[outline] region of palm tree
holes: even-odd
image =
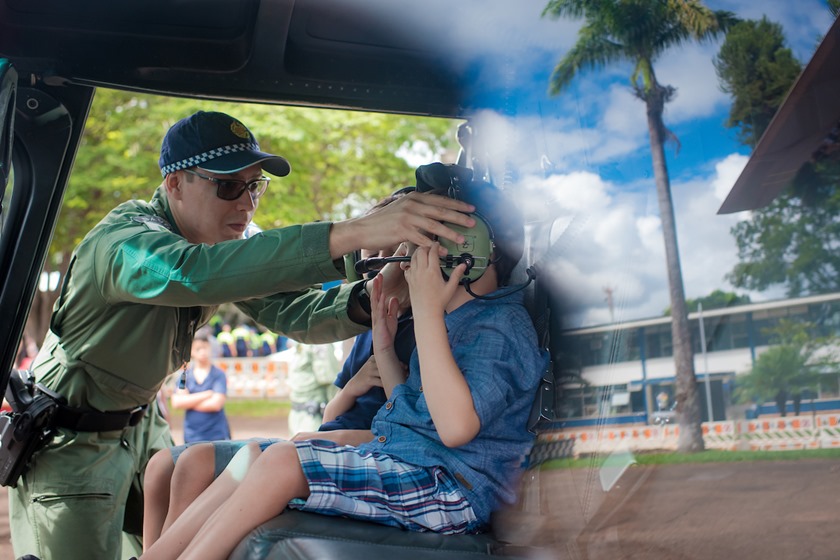
[[[678,249],[669,177],[664,150],[665,141],[674,136],[664,125],[663,117],[664,105],[674,97],[675,88],[658,83],[652,63],[667,49],[691,41],[704,42],[715,38],[738,20],[730,12],[710,10],[698,0],[550,0],[542,15],[554,18],[567,17],[585,20],[576,43],[554,68],[549,89],[551,95],[558,95],[580,71],[601,68],[611,63],[628,61],[634,64],[630,85],[635,96],[644,102],[646,109],[650,146],[664,239],[672,316],[672,333],[676,373],[676,400],[680,421],[679,450],[683,452],[703,451],[701,419],[691,342]]]
[[[827,0],[828,9],[833,17],[837,18],[840,13],[840,0]]]
[[[734,397],[737,402],[755,402],[760,405],[771,400],[775,401],[781,416],[786,416],[786,405],[788,398],[793,399],[795,416],[800,412],[801,395],[805,391],[817,392],[823,372],[836,370],[838,359],[837,351],[839,338],[835,335],[821,336],[819,326],[809,322],[802,322],[783,318],[775,327],[768,331],[772,335],[771,346],[756,359],[751,369],[745,374],[737,376]]]

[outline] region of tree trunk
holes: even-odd
[[[686,453],[704,451],[701,421],[701,413],[694,364],[694,360],[677,240],[674,212],[664,148],[666,134],[662,116],[668,90],[654,80],[651,90],[643,95],[646,104],[652,162],[664,239],[672,319],[671,323],[674,359],[676,371],[676,393],[675,397],[680,429],[678,441],[678,451]]]
[[[786,410],[787,394],[785,390],[781,390],[777,392],[775,398],[775,402],[778,409],[781,417],[786,417]]]

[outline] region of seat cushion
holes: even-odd
[[[422,560],[445,560],[459,558],[475,558],[488,557],[502,546],[489,534],[469,535],[447,535],[412,532],[373,523],[291,510],[286,510],[283,514],[257,528],[248,535],[233,552],[230,560],[295,559],[316,559],[371,560],[377,558],[408,558]]]

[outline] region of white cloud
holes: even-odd
[[[628,320],[658,316],[670,305],[661,225],[653,182],[630,193],[624,185],[610,183],[591,171],[577,171],[562,175],[525,177],[516,187],[532,221],[558,219],[565,230],[561,236],[554,236],[560,247],[557,267],[551,271],[551,277],[571,307],[568,321],[575,326],[609,323],[610,315],[605,298],[605,288],[613,289],[615,303],[614,314],[615,320]],[[674,181],[672,188],[685,291],[688,298],[702,297],[717,289],[735,291],[724,277],[736,263],[736,246],[729,231],[744,215],[717,215],[722,196],[734,180],[744,163],[745,156],[732,154],[715,163],[710,172],[685,181]]]
[[[715,164],[716,177],[712,184],[714,188],[715,197],[721,202],[726,198],[745,166],[749,158],[741,154],[732,154]]]
[[[676,88],[676,96],[666,107],[665,119],[671,123],[677,123],[714,114],[721,106],[727,106],[730,102],[729,96],[721,91],[712,60],[719,50],[719,42],[712,45],[691,45],[669,51],[656,65],[659,80],[663,84],[670,85]]]
[[[631,142],[636,147],[645,142],[647,135],[647,125],[643,102],[632,94],[628,86],[613,83],[606,96],[608,103],[604,110],[600,129],[607,138],[606,146],[613,145],[610,149],[605,148],[599,151],[602,158],[606,159],[622,154],[615,149],[615,145],[624,145],[628,150]],[[609,142],[610,138],[614,142]]]
[[[615,65],[579,76],[563,97],[541,100],[540,111],[530,111],[530,105],[513,103],[507,117],[488,112],[474,122],[486,142],[481,148],[498,182],[514,189],[532,222],[558,220],[562,250],[552,278],[561,288],[572,308],[571,322],[580,326],[609,322],[604,288],[614,289],[616,321],[658,316],[670,305],[658,203],[650,167],[644,106],[628,89],[628,65]],[[678,88],[676,99],[666,107],[665,119],[669,127],[677,126],[684,148],[678,159],[667,151],[686,297],[702,297],[717,289],[735,291],[724,278],[737,262],[736,246],[729,230],[739,221],[749,217],[748,213],[719,216],[717,210],[747,162],[747,156],[734,153],[739,148],[723,124],[730,100],[719,88],[712,61],[721,44],[689,45],[666,53],[655,65],[660,82]],[[735,11],[740,17],[760,18],[763,13],[781,24],[798,53],[814,49],[816,37],[831,24],[824,5],[816,0],[761,0],[707,0],[710,7]],[[560,55],[576,40],[576,27],[568,22],[535,23],[533,42]],[[527,3],[526,14],[510,12],[511,26],[528,26],[534,7]],[[524,45],[512,45],[502,30],[496,46],[519,53]],[[507,68],[505,79],[516,81],[529,68],[525,65]],[[551,28],[565,31],[564,37],[550,37]],[[749,294],[757,302],[775,294]]]

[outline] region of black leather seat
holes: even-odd
[[[230,560],[276,560],[280,559],[309,560],[375,560],[381,558],[389,558],[401,560],[446,560],[497,557],[504,553],[505,547],[489,534],[467,535],[443,535],[435,533],[417,533],[368,522],[327,516],[291,510],[286,510],[283,514],[255,529],[233,552]]]

